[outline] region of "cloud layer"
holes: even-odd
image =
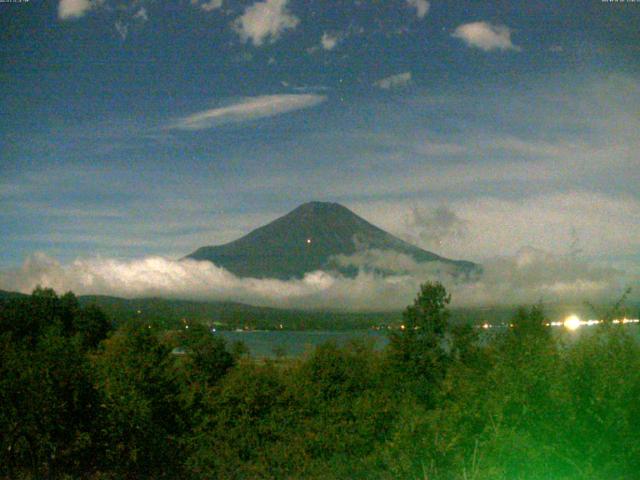
[[[452,275],[447,266],[434,262],[418,264],[409,257],[395,252],[370,250],[335,259],[339,264],[358,267],[359,273],[354,279],[322,271],[310,272],[302,279],[285,281],[272,279],[241,279],[209,262],[189,260],[176,261],[160,257],[150,257],[127,261],[101,258],[79,259],[65,265],[43,254],[32,255],[17,270],[0,272],[0,288],[28,293],[38,285],[51,287],[61,292],[71,290],[79,294],[105,294],[126,297],[160,296],[174,298],[208,300],[232,300],[257,305],[297,308],[322,308],[352,310],[377,310],[400,309],[410,303],[421,282],[428,280],[441,280],[452,293],[455,306],[477,306],[532,303],[541,300],[549,302],[565,301],[570,302],[609,300],[620,294],[626,286],[638,286],[640,282],[612,268],[593,266],[571,256],[560,256],[528,247],[520,250],[515,256],[495,258],[485,263],[483,277],[474,281],[462,281]],[[397,272],[387,277],[374,273],[375,269]]]
[[[503,25],[493,25],[487,22],[481,21],[464,24],[457,27],[452,35],[454,37],[460,39],[468,45],[468,46],[478,48],[484,51],[501,50],[511,50],[518,51],[522,49],[511,42],[511,29]]]
[[[170,126],[170,128],[182,130],[200,130],[214,127],[222,124],[246,121],[264,118],[315,106],[326,100],[326,96],[314,94],[280,94],[278,95],[267,95],[243,98],[239,102],[223,107],[203,111],[182,118]]]
[[[576,238],[583,254],[590,259],[606,259],[611,255],[637,257],[625,265],[623,269],[640,271],[637,256],[640,246],[640,225],[632,220],[640,217],[640,200],[627,196],[618,198],[591,192],[568,191],[561,193],[547,193],[527,197],[526,201],[488,196],[458,199],[443,206],[440,202],[422,202],[416,205],[410,201],[362,202],[351,207],[365,218],[376,218],[377,225],[417,245],[450,258],[463,258],[481,262],[499,255],[515,255],[520,248],[528,245],[560,255],[575,250]],[[435,182],[428,188],[437,188]]]

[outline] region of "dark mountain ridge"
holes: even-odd
[[[467,275],[480,269],[479,265],[463,260],[451,260],[412,245],[375,226],[338,203],[311,202],[301,205],[289,213],[264,226],[258,228],[241,238],[223,245],[202,247],[184,258],[210,261],[241,277],[290,279],[303,277],[305,273],[317,270],[337,270],[345,274],[355,274],[355,269],[343,268],[331,261],[338,255],[349,256],[363,250],[389,251],[410,256],[417,262],[441,262],[457,273]]]

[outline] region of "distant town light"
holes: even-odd
[[[572,314],[563,320],[557,321],[545,322],[544,327],[562,327],[572,331],[584,326],[592,326],[607,323],[603,320],[595,319],[582,320],[576,315]],[[475,326],[475,327],[484,329],[497,328],[514,328],[516,324],[510,323],[504,323],[498,324],[484,323]],[[624,325],[631,324],[640,324],[640,319],[636,318],[628,318],[624,317],[624,318],[609,320],[614,324],[620,324]]]
[[[569,316],[564,320],[563,324],[565,328],[571,331],[574,331],[578,329],[582,324],[582,323],[580,319],[577,315],[574,314]]]

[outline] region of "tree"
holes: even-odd
[[[71,292],[67,292],[59,298],[53,289],[37,287],[30,297],[13,299],[0,306],[0,333],[8,331],[15,340],[28,339],[34,348],[39,338],[49,331],[55,331],[55,334],[70,338],[79,334],[82,338],[82,344],[85,349],[93,349],[106,337],[111,328],[111,323],[104,312],[98,306],[92,305],[81,307],[77,297]]]
[[[88,305],[80,310],[76,315],[74,321],[74,328],[82,337],[82,342],[84,347],[90,349],[95,349],[101,341],[105,339],[112,328],[111,323],[104,312],[97,305]]]
[[[400,330],[392,331],[390,335],[390,356],[392,361],[408,378],[419,389],[416,393],[427,405],[432,404],[434,397],[434,392],[445,374],[448,361],[448,355],[444,349],[445,337],[448,327],[449,312],[446,306],[451,302],[451,297],[440,282],[426,282],[420,286],[420,290],[412,305],[408,306],[403,314],[403,324]]]
[[[98,402],[89,377],[89,365],[81,344],[81,337],[74,334],[74,323],[79,311],[77,299],[71,292],[59,298],[53,290],[37,288],[32,296],[9,301],[0,307],[0,419],[0,477],[15,478],[31,478],[59,478],[63,472],[71,476],[78,477],[92,470],[96,455],[92,448],[92,436],[96,429],[95,421]]]
[[[188,413],[183,410],[180,403],[180,387],[175,371],[171,346],[160,343],[156,332],[145,325],[131,325],[122,326],[102,344],[103,348],[91,357],[95,385],[101,398],[103,435],[99,443],[105,457],[104,469],[122,478],[178,478],[182,457],[179,439],[184,430]]]
[[[535,338],[547,341],[551,339],[551,335],[542,305],[538,304],[533,306],[528,311],[523,306],[519,308],[511,323],[513,335],[518,339],[530,341],[531,339]]]
[[[0,333],[8,332],[15,341],[25,339],[34,347],[45,329],[55,328],[60,329],[61,305],[60,299],[52,289],[44,289],[37,287],[31,296],[12,299],[1,306],[0,311]]]
[[[206,382],[211,385],[216,384],[235,363],[234,356],[226,349],[226,342],[223,337],[214,335],[204,326],[200,324],[192,324],[188,330],[183,330],[179,336],[178,340],[186,352],[186,358],[188,361],[188,366],[194,380],[201,380]]]

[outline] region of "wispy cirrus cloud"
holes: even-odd
[[[326,96],[315,94],[277,94],[243,98],[239,101],[230,105],[198,112],[180,119],[169,126],[170,129],[187,130],[199,130],[211,128],[224,124],[240,122],[270,117],[318,105],[326,100]]]
[[[484,51],[500,50],[504,51],[507,50],[520,51],[522,47],[512,44],[511,37],[512,30],[508,27],[504,25],[495,25],[482,21],[463,24],[457,27],[453,33],[452,36],[461,40],[470,47],[478,48]]]

